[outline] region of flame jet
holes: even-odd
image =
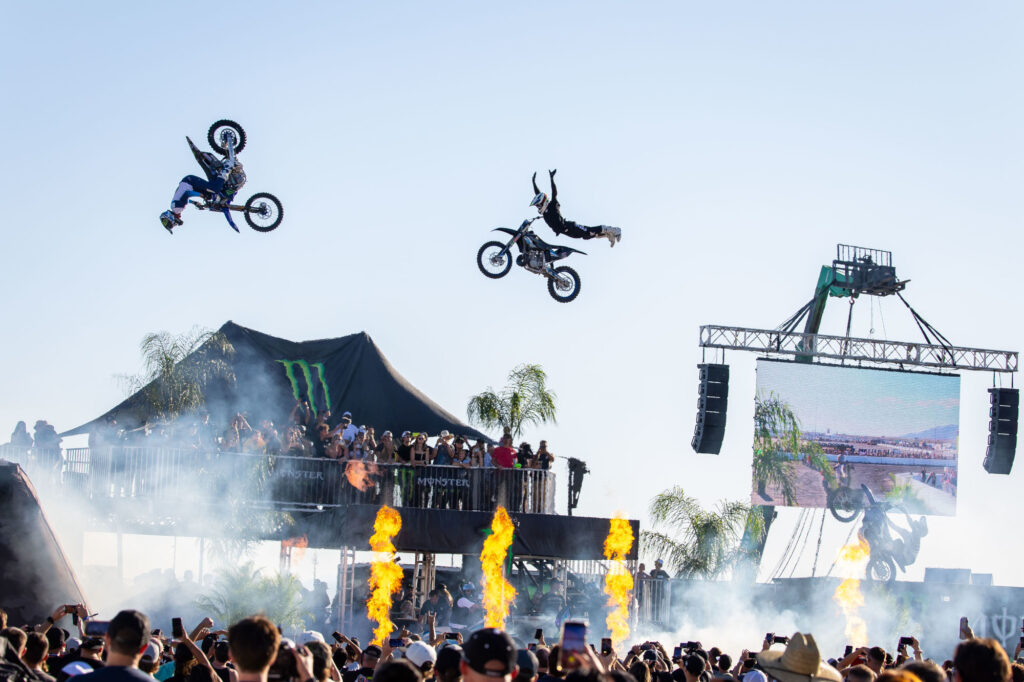
[[[633,546],[634,536],[631,525],[618,514],[610,520],[610,529],[604,544],[604,558],[612,562],[605,577],[604,593],[608,595],[607,605],[611,608],[606,619],[613,643],[617,647],[628,640],[630,633],[628,608],[630,599],[630,593],[634,585],[633,578],[626,566],[625,560]]]
[[[505,508],[500,505],[495,512],[491,526],[491,533],[485,540],[483,549],[480,557],[484,579],[483,590],[483,602],[485,609],[485,627],[503,628],[509,613],[509,606],[516,596],[516,589],[505,579],[503,565],[514,538],[514,525]]]
[[[869,556],[869,546],[862,538],[858,537],[858,542],[846,545],[839,550],[838,565],[841,571],[846,577],[833,594],[833,600],[838,604],[846,619],[845,632],[847,641],[855,647],[865,646],[868,642],[866,621],[858,615],[858,610],[866,603],[860,588],[859,576]]]
[[[369,618],[377,623],[372,642],[380,646],[393,631],[395,627],[390,618],[393,594],[399,591],[403,577],[402,567],[394,562],[396,549],[392,539],[401,530],[401,518],[399,512],[385,505],[378,510],[374,524],[374,532],[369,541],[371,548],[375,554],[371,566],[371,573],[369,584],[372,594],[367,604]]]

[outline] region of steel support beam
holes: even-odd
[[[711,325],[703,325],[700,329],[700,347],[741,350],[776,356],[809,356],[815,361],[847,362],[954,370],[967,370],[1001,372],[1016,372],[1018,368],[1018,353],[1009,351],[935,345],[923,343],[879,340],[771,330]]]

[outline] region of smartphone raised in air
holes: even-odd
[[[674,661],[678,660],[682,658],[682,653],[683,649],[682,646],[677,646],[673,648],[672,660]]]
[[[587,623],[580,621],[565,621],[562,626],[560,642],[560,663],[562,668],[573,667],[578,664],[578,654],[584,650],[586,645]]]
[[[173,617],[172,620],[172,637],[175,639],[180,639],[186,636],[182,622],[182,619],[179,617]]]
[[[102,637],[106,635],[109,625],[109,621],[88,620],[85,624],[85,635],[92,636]]]

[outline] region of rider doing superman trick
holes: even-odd
[[[573,221],[567,220],[560,214],[560,207],[557,197],[557,189],[554,179],[557,169],[548,171],[551,187],[551,195],[550,200],[545,193],[541,192],[536,182],[536,171],[533,175],[532,182],[535,196],[530,205],[536,207],[546,224],[558,235],[565,235],[572,238],[585,239],[591,239],[595,237],[603,237],[608,239],[612,248],[621,238],[621,229],[604,225],[596,226],[586,226],[580,225]]]

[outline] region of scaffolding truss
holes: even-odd
[[[918,367],[954,370],[970,370],[1000,372],[1016,372],[1018,368],[1018,352],[960,347],[913,342],[891,341],[804,333],[793,331],[703,325],[700,329],[700,347],[705,348],[743,350],[774,356],[798,356],[815,361],[886,365],[895,365],[901,368]]]

